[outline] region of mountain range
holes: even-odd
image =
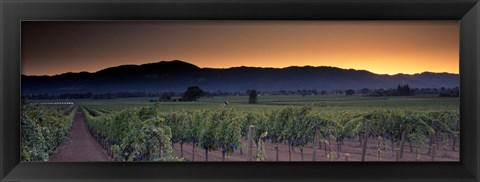
[[[395,88],[400,84],[408,84],[412,88],[438,88],[442,87],[451,88],[459,86],[459,74],[425,72],[417,74],[400,74],[392,75],[376,74],[364,70],[344,69],[333,67],[294,66],[282,68],[236,67],[220,69],[216,68],[201,68],[195,65],[177,60],[138,65],[124,65],[108,68],[95,72],[66,73],[52,76],[33,76],[21,75],[22,94],[40,94],[83,93],[88,92],[97,93],[130,91],[128,92],[145,91],[161,92],[163,91],[184,92],[188,86],[197,86],[207,91],[215,91],[219,90],[229,92],[239,91],[243,92],[250,88],[264,91],[315,89],[319,90],[356,89],[367,88],[371,89],[386,88]]]

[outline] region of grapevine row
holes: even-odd
[[[358,138],[365,149],[368,138],[376,140],[378,157],[380,157],[380,148],[386,149],[385,140],[391,140],[392,148],[388,151],[393,155],[397,155],[393,146],[395,142],[400,149],[400,157],[402,156],[405,142],[414,143],[418,152],[418,147],[430,147],[436,144],[432,138],[440,133],[444,137],[448,135],[456,137],[458,133],[459,112],[420,112],[393,110],[378,110],[370,112],[340,111],[334,111],[324,112],[312,111],[311,107],[288,106],[269,112],[259,111],[245,112],[238,112],[231,108],[224,108],[213,110],[207,110],[160,112],[159,105],[139,108],[131,108],[106,114],[102,114],[95,117],[91,116],[92,111],[83,107],[90,130],[98,137],[108,142],[114,156],[123,160],[179,160],[173,156],[172,148],[174,143],[180,143],[180,158],[184,158],[183,153],[184,144],[191,144],[192,152],[197,147],[204,149],[206,160],[208,160],[208,151],[221,150],[223,159],[237,150],[243,151],[241,141],[248,138],[248,127],[252,124],[255,128],[253,139],[259,150],[263,150],[263,142],[269,141],[275,145],[277,161],[279,144],[284,143],[289,146],[289,156],[291,160],[291,151],[295,148],[299,148],[303,156],[303,151],[307,144],[315,142],[324,143],[325,149],[329,151],[328,158],[332,160],[339,155],[344,140]],[[257,160],[263,160],[262,151],[257,151]],[[191,159],[194,160],[194,152]]]
[[[58,145],[59,146],[64,141],[71,127],[77,108],[74,104],[63,110],[49,109],[39,105],[22,105],[21,120],[21,155],[22,161],[48,161],[49,157]]]

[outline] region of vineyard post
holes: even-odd
[[[107,140],[105,141],[107,150],[110,155],[111,151]]]
[[[403,156],[404,145],[406,140],[406,134],[407,130],[405,128],[402,133],[400,145],[400,158],[404,157]]]
[[[360,136],[359,137],[359,145],[361,146],[363,144],[362,139],[364,137]]]
[[[365,158],[367,146],[367,142],[370,130],[370,120],[366,120],[365,137],[364,135],[363,144],[362,157],[361,161],[365,161]]]
[[[208,148],[205,148],[205,161],[208,161]]]
[[[400,157],[400,150],[397,148],[396,147],[395,154],[395,161],[399,161]]]
[[[387,144],[386,143],[386,139],[385,135],[382,136],[383,150],[386,150]]]
[[[319,137],[319,134],[320,132],[318,128],[316,128],[315,131],[313,142],[313,155],[312,160],[315,161],[316,161],[318,148],[317,146]]]
[[[340,158],[341,145],[339,141],[336,142],[337,146],[337,158]]]
[[[253,151],[252,153],[253,145],[253,138],[254,126],[252,125],[249,126],[248,138],[247,157],[247,161],[252,161],[253,157]]]
[[[415,148],[417,149],[415,149],[416,155],[416,160],[419,161],[420,159],[420,155],[419,148],[416,144]]]
[[[328,149],[327,144],[328,142],[325,138],[324,141],[324,147],[325,155],[327,158],[328,160]]]
[[[276,157],[276,161],[280,160],[279,159],[279,147],[278,142],[275,143]]]
[[[300,149],[301,153],[301,160],[304,161],[304,149],[303,145]]]
[[[434,142],[434,135],[432,132],[430,135],[430,142],[429,140],[430,146],[433,146]],[[428,154],[430,155],[432,151],[432,148],[434,147],[428,149]],[[431,127],[434,128],[434,124],[435,120],[432,120],[432,122]]]
[[[456,142],[457,136],[458,135],[454,135],[453,140],[452,151],[455,151]],[[455,132],[457,132],[459,129],[459,120],[457,120],[455,128]]]
[[[183,157],[183,142],[180,143],[181,157]]]
[[[292,152],[291,147],[292,145],[290,141],[288,141],[288,145],[289,149],[288,147],[289,153],[289,161],[291,161],[291,150]]]
[[[222,161],[225,161],[225,149],[222,148]]]
[[[443,140],[444,146],[444,156],[448,155],[447,154],[448,143],[449,141],[447,137],[445,136],[448,134],[443,134],[444,136],[442,140]]]
[[[437,144],[433,144],[432,147],[432,152],[431,161],[434,161],[436,156],[436,154],[435,145]]]
[[[409,141],[409,144],[410,152],[413,152],[413,149],[411,141]]]
[[[194,161],[195,155],[195,142],[192,142],[192,161]]]

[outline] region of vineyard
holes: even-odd
[[[46,101],[37,100],[22,106],[21,125],[21,161],[61,161],[69,159],[132,161],[458,161],[460,147],[460,122],[458,108],[458,99],[450,98],[413,97],[406,99],[381,97],[377,98],[351,97],[300,97],[296,96],[276,97],[264,97],[261,104],[248,104],[245,97],[224,97],[204,98],[197,102],[148,102],[149,98],[113,100],[83,100],[68,102],[47,101],[60,104],[41,104]],[[224,100],[229,100],[229,105],[224,104]]]
[[[414,155],[416,161],[433,161],[438,156],[448,159],[447,152],[458,151],[459,139],[459,113],[452,111],[417,111],[397,109],[377,109],[369,111],[347,110],[329,110],[323,111],[313,110],[311,106],[287,106],[277,107],[271,110],[263,110],[247,111],[226,107],[214,109],[206,109],[167,111],[162,110],[162,106],[158,103],[150,106],[118,108],[99,105],[84,105],[80,107],[92,134],[116,161],[209,161],[209,153],[219,153],[222,158],[216,160],[226,160],[232,155],[232,160],[247,161],[282,161],[279,157],[279,153],[287,147],[288,158],[282,160],[291,161],[336,161],[351,160],[372,161],[371,156],[375,156],[373,161],[381,161],[389,158],[399,161],[403,161],[405,151]],[[351,146],[355,143],[354,147],[360,152],[347,151],[344,147]],[[300,159],[292,159],[293,153],[300,153]],[[202,159],[195,158],[198,153],[202,153]]]
[[[72,122],[77,109],[76,105],[70,104],[72,105],[57,105],[51,106],[29,105],[25,105],[22,107],[21,118],[21,157],[22,161],[47,161],[52,152],[64,141],[72,125]]]

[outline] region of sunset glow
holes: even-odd
[[[68,72],[79,72],[83,71],[94,72],[109,67],[127,64],[142,64],[163,61],[180,60],[194,64],[200,67],[221,68],[244,66],[262,67],[315,66],[332,66],[341,68],[366,70],[380,74],[395,74],[400,73],[411,74],[425,72],[438,72],[459,73],[459,28],[458,21],[153,21],[131,22],[127,21],[111,22],[90,22],[22,22],[22,74],[31,75],[53,75]]]

